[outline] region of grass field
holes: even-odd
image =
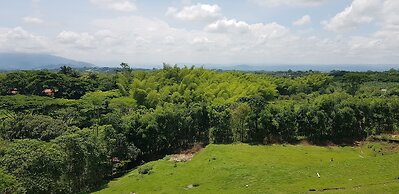
[[[374,143],[367,143],[358,147],[322,147],[302,145],[288,145],[254,146],[242,144],[232,145],[210,145],[198,153],[191,161],[178,163],[171,162],[167,156],[164,159],[146,164],[138,169],[152,168],[149,174],[140,174],[137,169],[122,177],[109,183],[105,188],[97,193],[138,194],[159,193],[175,194],[184,193],[226,193],[230,194],[239,193],[316,193],[320,192],[325,193],[399,193],[399,156],[398,147],[394,148],[388,144]]]

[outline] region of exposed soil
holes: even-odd
[[[194,157],[196,153],[202,150],[204,146],[203,144],[195,144],[193,147],[187,150],[181,151],[180,153],[176,154],[170,156],[170,160],[168,161],[179,162],[185,162],[189,161]]]
[[[191,160],[194,156],[194,154],[175,154],[171,156],[169,161],[178,162],[186,162]]]

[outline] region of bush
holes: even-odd
[[[15,177],[6,173],[0,168],[0,193],[6,194],[17,193],[25,193],[25,190],[21,185],[16,179]]]
[[[25,115],[21,114],[11,121],[9,125],[3,130],[3,134],[0,135],[9,140],[18,139],[36,139],[44,141],[49,141],[61,135],[66,131],[67,127],[65,123],[60,120],[53,119],[52,117],[41,115]]]
[[[17,140],[6,148],[4,154],[0,159],[0,166],[8,173],[14,176],[22,185],[26,189],[27,193],[53,193],[58,190],[62,190],[62,180],[61,178],[62,172],[65,167],[63,164],[64,155],[60,151],[56,145],[36,140]],[[12,177],[6,175],[5,178],[7,178],[9,184],[14,185],[16,184]],[[10,188],[16,188],[14,186]],[[8,185],[9,189],[10,185]]]
[[[150,174],[152,169],[154,168],[151,166],[143,166],[139,168],[138,169],[138,173],[143,175],[146,174]]]

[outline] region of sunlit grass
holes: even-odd
[[[155,193],[300,193],[319,192],[324,189],[339,189],[324,191],[335,193],[399,193],[399,153],[391,153],[381,145],[376,143],[364,145],[360,147],[322,147],[299,145],[252,146],[243,144],[233,145],[210,145],[195,156],[192,161],[176,164],[167,158],[144,165],[153,167],[149,174],[145,175],[139,174],[136,169],[123,177],[109,183],[106,188],[97,193],[129,193],[134,192],[138,194]]]

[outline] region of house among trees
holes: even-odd
[[[59,92],[58,91],[58,89],[52,89],[46,88],[48,89],[44,89],[42,92],[44,95],[52,97],[56,94],[55,93]]]
[[[13,88],[13,89],[9,91],[10,94],[15,95],[19,93],[17,88]]]

